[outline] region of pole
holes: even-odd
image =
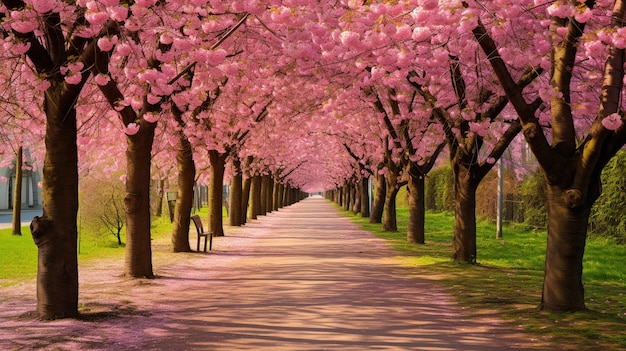
[[[502,157],[499,161],[498,174],[497,198],[497,226],[496,239],[502,239],[502,229],[503,207],[503,182],[504,160]]]

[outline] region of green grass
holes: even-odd
[[[381,224],[369,224],[368,220],[344,211],[346,215],[363,228],[391,242],[394,249],[400,252],[405,263],[418,276],[432,277],[449,287],[460,304],[469,307],[474,315],[498,315],[514,326],[523,325],[527,332],[547,339],[566,350],[626,350],[626,290],[626,264],[626,246],[620,246],[609,240],[592,238],[588,239],[585,256],[583,281],[585,285],[586,304],[592,311],[583,313],[553,314],[538,311],[541,295],[546,242],[546,231],[536,231],[517,225],[507,225],[503,230],[503,240],[497,240],[495,224],[488,221],[477,221],[477,265],[456,263],[451,260],[452,246],[453,213],[426,213],[426,245],[408,244],[406,238],[408,211],[406,206],[398,205],[398,232],[383,232]]]
[[[0,286],[5,286],[13,284],[22,279],[31,279],[36,277],[37,265],[37,249],[30,235],[12,235],[12,229],[0,229]],[[22,227],[22,233],[29,233],[30,231],[28,227]]]
[[[11,234],[11,229],[0,229],[0,287],[10,286],[29,279],[35,279],[37,272],[37,248],[34,243],[28,227],[22,227],[23,236],[15,236]],[[79,235],[78,252],[79,265],[92,260],[104,258],[116,258],[123,259],[125,251],[124,245],[119,246],[113,235],[94,235],[86,228],[81,228]],[[169,237],[172,227],[167,216],[153,218],[151,233],[153,240]],[[122,242],[126,237],[122,235]]]

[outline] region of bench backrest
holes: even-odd
[[[192,221],[193,221],[197,231],[198,235],[204,233],[202,222],[199,216],[197,215],[195,215],[191,217]]]

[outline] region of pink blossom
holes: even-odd
[[[428,10],[432,10],[437,9],[437,8],[439,5],[438,0],[423,0],[419,1],[419,4],[423,9]]]
[[[115,47],[117,52],[118,53],[123,56],[127,56],[131,53],[132,49],[130,45],[126,43],[121,43]]]
[[[82,81],[82,77],[81,74],[73,73],[69,73],[71,74],[66,75],[64,79],[68,84],[76,85],[80,83]]]
[[[97,44],[99,48],[103,51],[107,52],[113,49],[114,45],[118,43],[118,38],[116,35],[109,37],[103,37],[98,39]]]
[[[50,11],[54,8],[56,4],[54,0],[33,0],[32,3],[33,9],[39,13],[46,13]]]
[[[94,79],[98,85],[103,86],[107,85],[109,83],[110,79],[110,78],[108,75],[100,73],[95,76]]]
[[[608,130],[615,130],[622,126],[623,122],[621,117],[618,113],[614,113],[607,116],[603,119],[602,120],[602,125]]]
[[[147,113],[143,115],[143,119],[150,123],[156,123],[159,119],[159,115],[156,113]]]
[[[583,44],[585,49],[586,55],[589,57],[601,57],[601,56],[604,52],[606,48],[606,46],[599,41],[590,41]]]
[[[153,94],[149,94],[148,93],[147,98],[148,103],[153,105],[158,103],[162,99],[158,96]]]
[[[567,18],[575,15],[577,11],[576,8],[571,5],[567,4],[559,3],[556,2],[554,3],[548,7],[547,11],[550,16],[553,16],[561,18]]]
[[[96,26],[100,26],[102,25],[108,20],[109,16],[106,12],[95,12],[87,11],[85,14],[85,18],[91,25]]]
[[[44,91],[48,89],[51,85],[51,84],[49,81],[45,80],[41,80],[36,84],[35,89],[39,91]]]
[[[623,28],[619,28],[613,37],[613,43],[616,48],[621,49],[625,49],[626,47],[626,28],[621,27]]]
[[[207,54],[207,63],[213,65],[218,65],[224,62],[226,58],[227,54],[227,52],[223,49],[217,49],[215,50],[210,50]]]
[[[134,2],[136,3],[136,4],[142,7],[149,8],[147,7],[153,6],[156,2],[156,0],[138,0]]]
[[[137,134],[140,128],[138,124],[135,123],[131,123],[127,125],[124,131],[125,133],[126,134],[130,136]]]
[[[343,31],[340,35],[340,40],[343,45],[350,47],[358,47],[360,44],[360,36],[358,33],[350,31]]]
[[[20,55],[24,54],[30,49],[31,45],[31,43],[16,43],[12,45],[12,52],[14,52]]]
[[[590,8],[586,7],[585,6],[585,10],[581,13],[582,12],[577,12],[574,19],[580,23],[585,23],[591,18],[593,14]]]
[[[172,43],[174,40],[173,36],[169,32],[165,32],[161,34],[159,38],[160,43],[167,45],[172,44]]]
[[[494,164],[496,163],[496,159],[492,157],[488,157],[486,160],[487,163],[490,164]]]
[[[107,9],[106,10],[112,20],[119,21],[123,21],[128,18],[128,10],[126,7],[122,6],[115,6],[113,7],[107,7]]]
[[[19,11],[11,11],[11,20],[10,24],[12,29],[20,33],[29,33],[37,29],[38,25],[38,21],[36,20],[35,15],[31,12],[31,13]]]

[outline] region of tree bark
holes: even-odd
[[[385,174],[386,188],[386,192],[384,208],[383,229],[385,231],[390,231],[394,232],[398,230],[397,228],[396,205],[396,199],[398,191],[399,191],[397,179],[398,176],[395,172],[389,171]]]
[[[241,162],[236,156],[233,160],[233,171],[234,173],[231,178],[230,187],[230,193],[229,204],[230,208],[229,215],[229,225],[234,226],[242,226],[242,207],[243,189],[243,177],[241,171]]]
[[[376,223],[382,223],[382,220],[387,189],[385,175],[377,175],[376,178],[375,190],[376,192],[374,199],[370,216],[369,223],[373,224]]]
[[[178,175],[177,184],[178,188],[174,212],[174,216],[172,234],[173,252],[190,252],[191,250],[189,243],[190,221],[191,210],[193,206],[195,178],[196,171],[193,156],[191,144],[182,131],[179,134],[176,157],[178,168]]]
[[[424,230],[425,222],[425,201],[424,197],[425,191],[425,180],[423,176],[416,176],[410,175],[407,187],[408,193],[409,215],[407,234],[407,241],[411,243],[424,244],[425,242],[425,234]]]
[[[249,176],[243,180],[242,200],[241,205],[241,223],[242,225],[246,223],[248,217],[251,187],[252,180]]]
[[[63,83],[51,82],[52,86],[44,94],[44,111],[46,115],[46,134],[45,139],[46,153],[44,161],[42,185],[43,201],[43,215],[34,217],[31,226],[32,237],[38,248],[37,300],[37,311],[40,318],[46,320],[78,316],[78,277],[77,244],[78,176],[78,157],[76,139],[76,112],[73,99],[63,99]]]
[[[126,153],[127,161],[126,193],[124,201],[126,217],[126,231],[125,276],[136,278],[140,277],[153,278],[151,250],[150,217],[150,187],[151,153],[156,124],[143,121],[137,134],[127,137],[127,149]]]
[[[573,209],[563,200],[569,196],[568,190],[555,185],[547,185],[548,233],[544,278],[540,309],[555,312],[566,312],[586,310],[584,299],[584,290],[582,280],[584,250],[586,243],[588,221],[592,204],[586,203],[582,206]]]
[[[258,175],[252,176],[252,181],[250,190],[251,212],[250,219],[257,219],[258,215],[262,215],[262,197],[261,193],[262,183],[262,177]]]
[[[370,210],[369,205],[370,207],[369,184],[369,178],[361,178],[361,186],[359,187],[360,191],[360,209],[361,217],[364,218],[370,217]]]
[[[225,160],[227,155],[218,153],[216,150],[209,150],[209,155],[211,167],[211,171],[209,181],[209,231],[213,231],[213,236],[224,236],[223,223],[223,198],[223,179],[225,168]]]
[[[23,170],[23,149],[20,145],[16,153],[15,176],[14,192],[13,196],[12,227],[12,235],[22,235],[21,230],[21,222],[22,192]]]
[[[477,256],[476,235],[476,220],[475,209],[476,191],[478,182],[473,180],[470,171],[465,167],[456,163],[453,168],[454,172],[455,206],[455,214],[453,248],[453,253],[452,258],[456,261],[471,263],[476,263]]]
[[[273,200],[273,177],[269,174],[263,176],[262,181],[263,210],[263,214],[266,214],[272,211],[273,207],[272,198]]]

